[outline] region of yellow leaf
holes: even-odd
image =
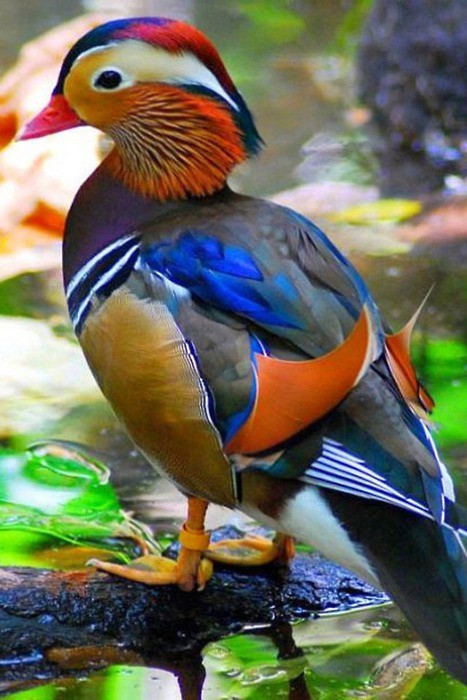
[[[359,224],[398,222],[412,217],[421,212],[421,203],[415,200],[395,199],[385,199],[363,204],[350,207],[329,216],[332,221],[358,225]]]

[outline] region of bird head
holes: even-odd
[[[234,166],[259,151],[262,143],[248,108],[229,75],[216,49],[201,31],[183,22],[162,18],[135,18],[111,21],[88,32],[71,49],[65,58],[49,104],[23,128],[20,139],[35,138],[85,124],[96,127],[111,136],[116,146],[104,166],[131,189],[162,200],[192,196],[205,196],[221,188]]]

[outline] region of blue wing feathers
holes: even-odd
[[[190,291],[198,300],[226,312],[243,317],[292,342],[312,357],[328,352],[337,346],[350,331],[364,304],[369,304],[376,329],[379,323],[378,312],[360,275],[318,228],[301,216],[283,207],[274,207],[273,224],[266,218],[263,238],[250,229],[247,222],[241,227],[235,219],[235,235],[225,224],[218,234],[214,225],[209,224],[209,229],[190,228],[178,232],[176,237],[151,242],[142,252],[142,259],[150,268]]]
[[[263,281],[263,276],[252,256],[238,246],[225,245],[218,239],[200,232],[184,232],[176,241],[163,241],[152,245],[147,254],[147,261],[150,266],[159,268],[162,266],[167,273],[172,269],[179,274],[185,273],[187,280],[196,275],[202,269],[215,271],[237,277],[259,281]]]
[[[260,324],[278,326],[289,328],[296,328],[300,327],[298,319],[294,319],[287,310],[281,313],[280,307],[274,308],[273,303],[274,299],[269,299],[257,288],[241,279],[232,278],[228,279],[222,274],[216,274],[210,270],[201,272],[201,282],[192,286],[192,291],[203,300],[228,311],[235,310],[236,314],[246,317]]]
[[[295,307],[298,297],[294,284],[282,272],[267,280],[251,255],[241,247],[224,243],[212,236],[199,232],[184,232],[176,241],[163,241],[153,245],[142,253],[143,260],[152,270],[166,276],[172,281],[187,288],[200,299],[219,308],[248,318],[260,324],[285,328],[302,328],[302,322]]]

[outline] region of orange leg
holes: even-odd
[[[196,587],[201,591],[212,574],[212,564],[201,556],[209,545],[210,534],[204,530],[204,522],[208,503],[200,498],[188,497],[188,514],[179,536],[181,548],[178,558],[176,562],[166,558],[152,555],[146,555],[135,560],[128,565],[122,565],[94,559],[90,560],[88,564],[98,569],[127,579],[144,583],[148,585],[158,585],[177,584],[183,591],[191,591]]]
[[[181,548],[177,563],[179,574],[178,586],[183,590],[191,591],[197,583],[198,590],[202,590],[206,582],[212,575],[212,564],[209,568],[209,562],[204,563],[210,571],[208,576],[202,566],[202,554],[209,547],[210,533],[205,531],[204,526],[205,517],[209,502],[193,497],[188,497],[188,512],[187,519],[179,534]]]

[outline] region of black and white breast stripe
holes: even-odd
[[[311,464],[301,479],[302,480],[317,486],[334,489],[357,496],[377,500],[403,508],[424,517],[433,518],[433,514],[427,504],[420,502],[398,490],[389,484],[384,477],[374,471],[361,459],[349,453],[343,445],[337,441],[324,437],[321,455]],[[448,493],[444,493],[444,498],[454,503],[454,494],[451,488],[451,484],[446,484]]]
[[[66,289],[66,293],[70,316],[75,332],[79,335],[91,306],[91,300],[96,295],[106,298],[126,280],[133,269],[138,258],[140,249],[140,243],[139,238],[133,235],[129,235],[114,242],[100,251],[94,256],[82,267],[75,274],[70,281]]]

